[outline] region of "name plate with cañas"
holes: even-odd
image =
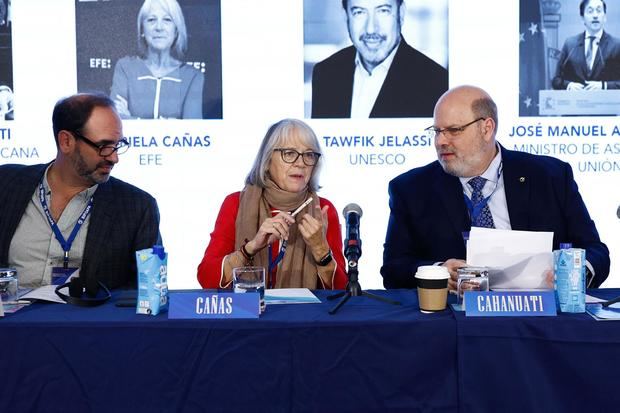
[[[259,293],[239,293],[197,290],[190,291],[169,291],[169,304],[168,319],[237,319],[258,318],[260,309],[259,304]]]

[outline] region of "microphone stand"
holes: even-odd
[[[362,290],[358,280],[358,259],[361,252],[357,245],[349,245],[345,251],[345,255],[349,261],[347,262],[348,269],[347,273],[348,277],[348,282],[345,291],[333,295],[327,296],[327,300],[341,299],[334,308],[329,311],[329,314],[333,315],[352,297],[364,296],[393,305],[401,305],[401,302],[393,300],[366,292]],[[354,250],[349,253],[348,249]]]

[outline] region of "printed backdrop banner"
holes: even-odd
[[[268,126],[284,117],[306,118],[312,65],[324,58],[324,49],[314,56],[304,35],[306,24],[317,22],[317,11],[306,17],[303,0],[235,0],[217,1],[179,0],[189,34],[186,61],[203,75],[203,119],[126,119],[123,133],[132,145],[114,169],[113,175],[147,190],[157,198],[161,215],[161,229],[169,260],[169,285],[171,289],[197,288],[196,268],[204,253],[220,206],[226,194],[240,190]],[[526,0],[501,3],[490,0],[419,2],[407,0],[407,41],[427,54],[449,70],[449,85],[474,84],[488,90],[499,106],[498,141],[507,148],[557,157],[571,163],[580,190],[603,240],[611,249],[612,271],[604,287],[619,287],[620,220],[615,215],[620,202],[620,123],[616,116],[542,116],[521,112],[523,80],[520,76],[522,38],[527,39],[531,33],[522,21],[523,10],[538,6],[538,1]],[[11,49],[15,120],[0,120],[0,163],[42,163],[54,159],[55,149],[50,116],[55,102],[61,97],[93,88],[108,93],[116,61],[123,56],[137,56],[137,14],[142,1],[13,0]],[[315,130],[325,153],[320,195],[331,200],[340,214],[345,205],[355,202],[364,210],[360,225],[364,252],[359,262],[362,288],[382,288],[381,268],[383,244],[389,213],[387,187],[390,178],[436,159],[432,138],[423,130],[434,122],[430,117],[387,119],[305,119]],[[542,10],[543,15],[531,19],[542,22],[547,44],[529,50],[540,57],[531,63],[535,73],[552,71],[543,65],[551,48],[560,50],[565,39],[583,29],[576,0],[540,3],[559,5],[558,10]],[[332,7],[330,16],[339,23],[337,49],[347,40],[346,23],[339,7]],[[616,18],[608,18],[606,31],[620,33]],[[427,23],[436,14],[450,16],[444,24]],[[432,46],[434,36],[444,39],[444,46]],[[8,70],[6,60],[0,60],[0,74]],[[545,26],[551,18],[558,20],[555,27]],[[209,101],[220,107],[211,111]],[[443,4],[449,12],[436,10]],[[123,12],[110,11],[122,5]]]

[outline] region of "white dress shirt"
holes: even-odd
[[[351,105],[351,118],[369,118],[370,114],[393,61],[398,45],[397,45],[381,64],[377,66],[369,73],[362,63],[359,53],[356,53],[352,100]]]
[[[511,229],[511,227],[506,198],[502,169],[502,165],[501,150],[498,149],[498,152],[484,173],[479,175],[487,180],[485,185],[482,190],[483,197],[489,197],[488,204],[493,220],[496,229]],[[474,177],[460,177],[459,179],[462,185],[464,194],[471,199],[472,193],[472,188],[467,182]]]

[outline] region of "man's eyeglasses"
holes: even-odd
[[[294,149],[288,148],[277,148],[273,150],[280,152],[283,161],[286,163],[292,164],[296,162],[299,157],[301,156],[304,164],[307,166],[312,166],[316,165],[321,155],[320,153],[309,151],[301,153]]]
[[[98,150],[99,155],[102,157],[106,157],[111,155],[115,152],[120,155],[126,152],[129,148],[129,143],[126,139],[122,139],[118,141],[115,145],[111,144],[97,144],[81,134],[75,131],[72,131],[73,135],[78,139],[83,141],[92,147]]]
[[[485,117],[480,117],[464,125],[456,127],[436,128],[435,126],[431,126],[425,129],[425,131],[433,132],[435,139],[438,135],[443,133],[445,137],[455,137],[462,133],[467,127],[481,120],[485,120]]]

